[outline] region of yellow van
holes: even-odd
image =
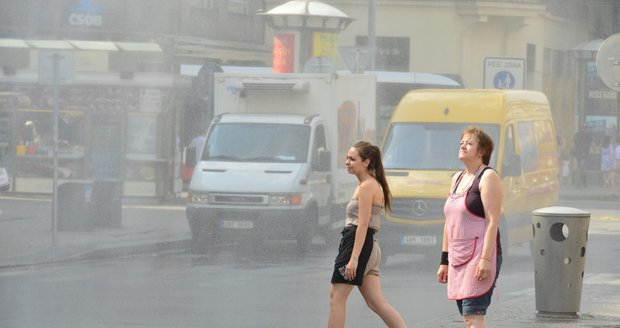
[[[458,149],[462,131],[469,126],[479,126],[493,138],[495,145],[490,164],[500,175],[505,190],[503,215],[500,221],[501,242],[504,247],[530,241],[532,237],[531,211],[557,203],[559,191],[556,136],[547,98],[540,92],[520,90],[471,89],[433,90],[412,90],[405,95],[396,108],[389,123],[382,145],[383,163],[392,194],[392,210],[386,213],[381,232],[382,253],[385,261],[389,255],[402,252],[427,253],[439,256],[440,252],[444,219],[443,208],[450,186],[451,177],[463,169],[464,165],[458,158]]]

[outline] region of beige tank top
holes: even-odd
[[[358,217],[359,203],[357,199],[351,199],[346,208],[346,216],[345,225],[353,225],[357,226],[359,222]],[[377,233],[380,229],[381,225],[381,214],[383,210],[383,205],[377,204],[373,204],[369,223],[369,228],[374,229]]]

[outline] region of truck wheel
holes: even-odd
[[[509,250],[510,244],[509,246],[508,235],[509,231],[507,220],[505,216],[501,214],[500,219],[499,231],[500,237],[500,241],[502,248],[502,255],[505,259],[507,255],[509,255]]]
[[[298,232],[296,236],[297,245],[297,249],[300,254],[306,254],[309,250],[318,225],[318,212],[315,208],[308,211],[308,215],[303,218],[303,223],[301,224],[301,228]]]
[[[298,233],[297,238],[297,249],[300,254],[304,254],[308,252],[311,242],[311,237],[308,231]]]
[[[215,249],[215,237],[216,235],[214,229],[209,229],[208,224],[203,220],[193,219],[189,219],[190,230],[192,237],[192,247],[194,252],[197,253],[204,254],[208,252],[213,252]]]

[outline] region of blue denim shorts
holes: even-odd
[[[487,309],[491,303],[492,296],[499,273],[502,262],[502,254],[498,252],[497,259],[497,267],[495,281],[492,288],[485,294],[479,297],[475,298],[470,298],[456,301],[460,314],[464,316],[467,315],[486,315]]]

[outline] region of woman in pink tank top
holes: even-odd
[[[445,220],[442,249],[442,258],[437,274],[438,282],[447,284],[448,299],[456,300],[459,311],[463,316],[466,327],[487,327],[485,318],[501,262],[501,248],[498,231],[503,199],[503,191],[499,175],[488,166],[493,149],[493,140],[477,126],[463,131],[459,150],[459,159],[465,164],[465,169],[453,178],[450,192],[444,206]]]

